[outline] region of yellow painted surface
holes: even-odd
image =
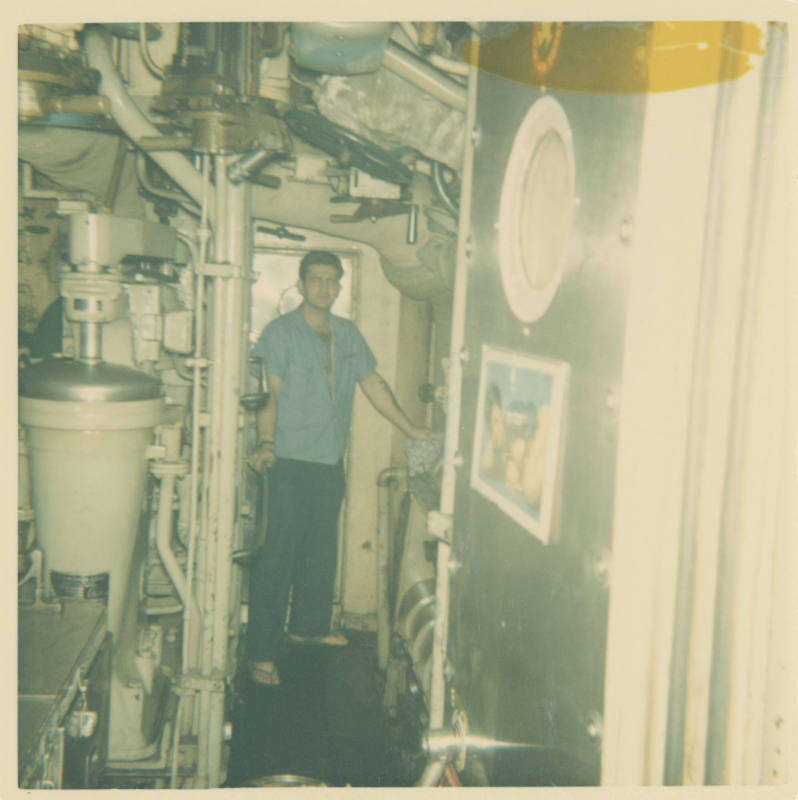
[[[498,37],[482,42],[479,53],[474,45],[464,43],[461,50],[465,59],[488,72],[514,81],[551,90],[602,93],[668,92],[714,84],[721,80],[734,80],[750,72],[765,51],[765,39],[762,28],[754,23],[738,21],[714,21],[666,21],[627,23],[621,25],[569,22],[519,25],[509,36]]]

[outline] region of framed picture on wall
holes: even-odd
[[[567,363],[483,345],[471,473],[471,487],[496,505],[508,516],[545,544],[549,541],[561,459],[565,406],[570,368]]]

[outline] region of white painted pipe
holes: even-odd
[[[113,118],[123,132],[135,143],[145,136],[159,136],[160,132],[138,108],[128,93],[112,60],[105,34],[96,28],[88,27],[85,36],[84,45],[89,64],[93,68],[98,70],[101,76],[99,91],[109,98]],[[147,154],[199,205],[202,197],[202,178],[186,158],[179,154],[167,152],[155,152]]]
[[[437,787],[442,779],[444,771],[448,762],[446,757],[442,758],[430,759],[423,771],[418,781],[415,785],[418,787]]]
[[[211,389],[211,411],[208,432],[206,436],[206,462],[204,498],[205,506],[202,530],[203,560],[203,608],[200,671],[203,677],[211,678],[213,670],[213,641],[217,601],[216,594],[216,564],[219,509],[219,463],[221,424],[224,344],[223,340],[224,292],[225,287],[223,278],[217,277],[213,279],[214,320],[211,332],[214,342],[210,379]],[[198,737],[198,781],[200,787],[210,787],[210,759],[214,747],[211,734],[211,723],[213,696],[209,688],[200,691],[200,713]],[[217,226],[214,241],[219,234]]]
[[[244,281],[242,273],[250,252],[249,233],[249,191],[246,185],[233,187],[227,178],[226,167],[230,157],[216,156],[216,215],[214,229],[214,258],[216,263],[230,265],[230,275],[214,278],[213,340],[214,346],[210,380],[211,388],[211,407],[209,435],[210,464],[207,473],[204,573],[206,577],[202,657],[201,672],[205,678],[215,678],[227,672],[229,654],[230,596],[232,581],[232,554],[236,512],[236,460],[239,441],[239,399],[241,391],[244,338],[242,320]],[[209,688],[201,691],[198,751],[201,759],[198,781],[201,786],[217,786],[221,778],[222,732],[224,717],[224,694]]]
[[[160,477],[160,499],[156,525],[156,549],[167,574],[172,582],[185,609],[190,605],[190,600],[185,576],[177,560],[171,547],[172,520],[173,514],[173,497],[176,480],[176,475],[172,473],[166,473]]]
[[[210,164],[207,156],[203,156],[203,185],[200,224],[197,234],[198,240],[197,259],[194,265],[196,281],[196,288],[192,412],[191,494],[190,502],[187,581],[190,592],[194,593],[195,575],[200,575],[198,596],[202,591],[202,565],[198,563],[203,547],[202,535],[197,532],[203,527],[204,515],[200,521],[198,508],[199,476],[199,460],[201,429],[200,420],[202,412],[201,361],[204,355],[205,320],[204,315],[204,278],[201,267],[205,260],[210,231],[208,226],[210,177]],[[199,656],[197,649],[202,623],[202,616],[199,612],[194,620],[191,605],[184,614],[183,663],[183,673],[191,672],[198,667]],[[195,699],[186,711],[191,731],[196,737],[199,730],[199,702]]]
[[[390,609],[390,600],[388,591],[390,564],[390,546],[389,505],[388,498],[398,478],[406,476],[406,469],[397,467],[388,467],[380,472],[377,483],[378,489],[378,516],[376,542],[377,555],[377,642],[378,666],[382,671],[386,668],[390,651],[391,628]]]
[[[217,225],[217,258],[231,265],[232,274],[224,280],[224,301],[221,336],[223,344],[222,362],[224,371],[221,387],[221,416],[219,420],[220,445],[218,463],[218,501],[216,541],[215,606],[212,653],[212,666],[216,675],[227,672],[230,606],[229,601],[232,573],[232,553],[236,488],[235,483],[241,386],[241,357],[243,330],[241,315],[243,286],[242,263],[248,250],[249,230],[248,190],[246,184],[233,186],[227,177],[226,167],[232,158],[217,156],[215,170],[219,200],[225,209],[225,221]],[[224,696],[216,692],[211,698],[209,786],[217,786],[221,775],[222,729],[224,717]]]
[[[436,53],[431,53],[426,56],[426,60],[435,67],[440,70],[462,76],[467,77],[469,73],[469,63],[456,61],[442,56]],[[419,36],[417,31],[413,23],[408,21],[403,21],[398,24],[416,50],[420,47]]]
[[[452,326],[450,344],[450,367],[440,508],[442,514],[452,517],[454,510],[454,497],[458,458],[461,405],[462,363],[465,334],[465,320],[469,255],[470,208],[473,172],[472,164],[473,142],[470,134],[475,126],[477,75],[473,67],[469,78],[466,123],[467,134],[463,168],[460,203],[461,213],[458,235],[458,245],[453,297]],[[450,545],[439,541],[438,550],[436,587],[436,613],[433,644],[429,726],[430,730],[442,728],[444,723],[445,699],[444,667],[448,635],[449,571]]]
[[[220,460],[224,381],[224,353],[225,279],[220,276],[213,277],[211,300],[213,305],[210,333],[213,345],[208,381],[210,392],[210,412],[206,438],[204,467],[203,512],[201,532],[201,572],[203,603],[200,672],[203,677],[210,679],[213,673],[213,642],[217,609],[216,585],[217,549],[220,505]],[[212,754],[215,748],[212,727],[214,696],[209,687],[200,691],[200,708],[198,734],[198,763],[197,780],[200,787],[211,787]],[[227,238],[227,218],[226,195],[223,189],[225,178],[223,170],[221,177],[217,172],[214,190],[213,249],[214,261],[219,264],[225,260],[224,244]]]
[[[467,99],[466,89],[458,83],[431,66],[422,59],[393,43],[389,42],[386,47],[383,59],[383,66],[442,102],[460,111],[466,111]]]

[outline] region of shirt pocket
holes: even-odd
[[[347,383],[355,383],[359,379],[358,372],[360,368],[360,362],[357,351],[350,351],[349,352],[339,353],[336,362],[335,367],[339,377]]]

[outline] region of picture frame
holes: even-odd
[[[550,541],[564,440],[564,415],[571,367],[567,363],[483,344],[470,481],[471,488],[496,505],[508,516],[544,544]]]

